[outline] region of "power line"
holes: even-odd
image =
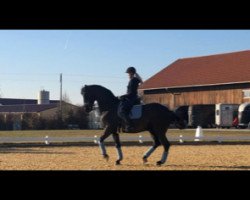
[[[86,77],[96,77],[111,78],[124,79],[125,77],[116,76],[104,75],[100,75],[86,74],[66,74],[63,76],[71,76]]]
[[[46,80],[38,79],[40,80],[36,79],[37,80],[33,79],[29,79],[23,80],[25,79],[2,79],[1,77],[0,81],[15,81],[20,82],[18,81],[25,82],[39,82],[43,81],[50,82],[57,82],[57,80]]]
[[[19,79],[0,79],[0,81],[11,81],[20,82],[18,81],[23,82],[31,82],[29,81],[34,82],[42,82],[40,81],[45,82],[59,82],[56,80],[40,80],[42,79],[37,80],[25,79],[26,80],[22,79],[23,80]]]
[[[43,75],[46,76],[55,76],[59,74],[57,73],[1,73],[0,76],[10,75],[11,76],[17,76],[15,75],[21,76],[19,75],[26,76],[36,75],[39,76]]]
[[[64,73],[64,76],[77,77],[90,77],[109,78],[124,79],[127,77],[108,75],[104,75],[88,74],[70,74]],[[1,73],[0,76],[4,76],[8,75],[13,76],[35,76],[33,75],[38,76],[58,76],[58,73]]]
[[[92,81],[90,82],[107,83],[124,83],[125,79],[124,81],[122,80],[118,81],[120,80],[108,80],[110,81],[104,80],[97,80],[99,81],[91,80],[87,79],[89,80],[84,79],[82,80],[69,79],[65,79],[64,82],[69,83],[81,83],[88,82]],[[21,82],[25,83],[30,82],[41,82],[45,83],[44,82],[56,83],[59,81],[57,80],[44,80],[40,79],[38,80],[24,79],[26,80],[22,79],[23,80],[19,79],[0,79],[0,82],[4,83],[1,81],[10,82]]]

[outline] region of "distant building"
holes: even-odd
[[[57,116],[60,111],[60,101],[58,100],[50,100],[47,98],[45,100],[41,94],[38,99],[20,99],[4,98],[0,98],[0,115],[2,119],[6,121],[10,118],[12,118],[13,124],[13,130],[20,130],[21,128],[21,124],[24,114],[31,114],[40,117],[44,119],[53,119]],[[68,103],[62,102],[62,107],[64,111],[66,111],[71,110],[76,111],[79,107]],[[46,94],[48,98],[48,93]]]
[[[0,106],[5,105],[18,105],[23,104],[21,105],[26,104],[38,104],[38,99],[23,99],[7,98],[0,98]],[[57,100],[49,100],[50,105],[51,104],[58,103],[61,101]]]
[[[35,113],[40,116],[45,118],[49,118],[53,117],[56,111],[58,110],[59,106],[59,105],[54,103],[54,104],[43,105],[33,104],[26,104],[14,105],[10,105],[0,106],[0,114],[4,115],[11,114],[17,114],[21,116],[21,118],[24,113]]]

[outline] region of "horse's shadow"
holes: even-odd
[[[181,168],[192,167],[199,168],[201,171],[204,167],[204,169],[210,168],[220,169],[224,170],[222,169],[229,169],[234,170],[232,169],[246,170],[250,170],[250,166],[243,166],[245,165],[239,166],[229,166],[217,165],[211,166],[207,165],[209,166],[199,165],[167,165],[165,166],[174,167]],[[210,169],[212,170],[214,169]]]
[[[160,169],[162,168],[166,168],[166,171],[168,167],[175,168],[177,169],[175,170],[184,170],[184,171],[188,170],[187,167],[200,168],[197,171],[202,170],[204,170],[208,168],[211,168],[211,170],[215,170],[216,169],[221,170],[219,169],[223,170],[227,169],[232,170],[250,170],[250,166],[238,165],[240,166],[226,166],[220,165],[216,166],[192,165],[181,165],[171,164],[167,164],[160,166],[156,166],[156,164],[155,164],[145,163],[147,164],[143,164],[143,166],[146,168],[150,168],[152,167],[156,168],[156,167]],[[139,167],[142,165],[131,164],[125,164],[128,167]],[[190,169],[190,170],[194,171],[192,170],[196,171],[195,169]],[[124,166],[124,164],[122,165]]]

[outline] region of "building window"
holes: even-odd
[[[243,97],[246,98],[250,98],[250,90],[243,90]]]

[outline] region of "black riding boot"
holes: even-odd
[[[126,115],[124,118],[125,124],[125,132],[130,133],[134,132],[134,128],[135,129],[132,121],[129,116]]]

